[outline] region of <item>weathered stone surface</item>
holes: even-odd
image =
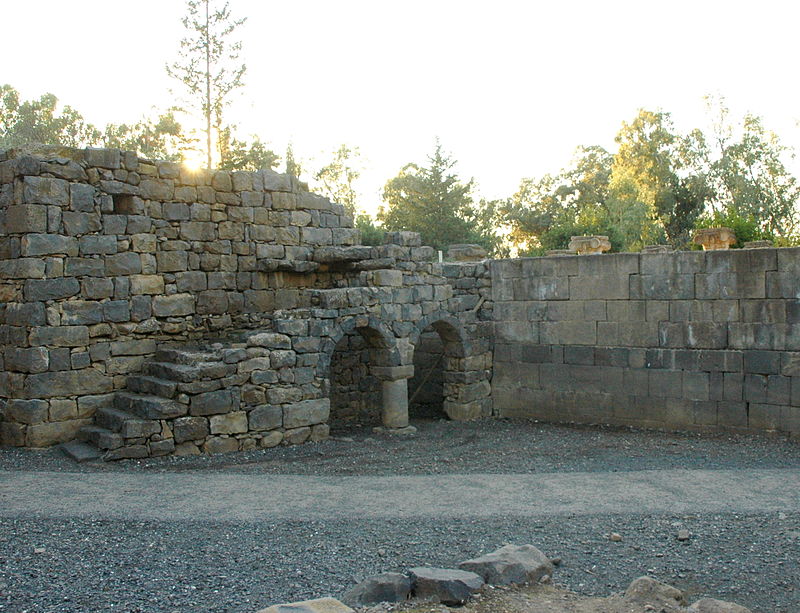
[[[546,555],[533,545],[507,545],[491,553],[459,563],[459,569],[479,574],[487,583],[495,585],[521,584],[538,582],[544,575],[552,575],[554,569],[550,560]]]
[[[708,228],[695,230],[692,240],[695,244],[702,245],[704,250],[726,250],[737,241],[734,231],[730,228],[720,227],[718,228]]]
[[[319,599],[274,605],[261,610],[256,613],[354,613],[353,609],[333,598],[322,598]]]
[[[308,400],[293,403],[284,407],[283,416],[283,426],[288,429],[317,424],[327,421],[330,411],[330,400],[326,398],[320,398],[322,399]]]
[[[409,570],[412,583],[413,595],[417,598],[436,601],[449,605],[462,605],[470,598],[472,594],[480,590],[484,584],[484,580],[478,575],[474,573],[460,570],[438,568],[416,567]]]
[[[49,368],[50,363],[48,350],[43,347],[21,348],[10,347],[5,351],[4,362],[5,368],[8,370],[26,373],[37,373],[46,372]]]
[[[43,177],[27,176],[23,180],[23,198],[25,203],[47,205],[67,206],[69,203],[69,184],[66,180]]]
[[[342,598],[343,602],[351,606],[369,606],[384,602],[403,602],[409,597],[411,590],[411,580],[405,575],[399,573],[389,572],[367,578],[346,592]]]
[[[42,233],[47,232],[47,207],[43,205],[34,205],[29,204],[9,206],[5,212],[5,230],[8,234],[33,232]]]
[[[210,430],[212,434],[234,434],[248,432],[248,424],[247,413],[243,411],[237,411],[220,415],[214,415],[209,418],[210,426]]]
[[[193,397],[190,404],[190,414],[196,416],[203,416],[220,414],[232,411],[238,407],[238,403],[234,394],[229,390],[220,390],[199,394]]]
[[[36,424],[46,421],[48,416],[48,401],[36,399],[32,400],[10,399],[6,405],[5,410],[5,420],[23,424]]]
[[[152,307],[154,315],[161,317],[166,317],[183,316],[192,314],[195,310],[194,297],[190,294],[185,293],[166,296],[158,295],[153,298]]]
[[[487,257],[487,251],[479,245],[471,244],[456,244],[448,246],[447,259],[453,261],[465,262],[470,261],[479,261]]]
[[[21,252],[24,257],[28,257],[48,255],[62,254],[70,256],[74,256],[78,254],[78,240],[73,237],[62,236],[55,234],[28,234],[22,237],[21,246]]]
[[[208,436],[209,432],[209,425],[207,420],[202,417],[182,417],[175,420],[172,427],[174,438],[176,443],[182,443],[188,441],[202,440]]]
[[[80,292],[80,284],[78,280],[74,278],[58,278],[54,279],[32,279],[25,282],[24,294],[27,301],[43,301],[67,298],[75,295]]]
[[[264,405],[251,410],[248,415],[249,429],[253,431],[271,430],[282,426],[283,416],[283,410],[280,406]]]
[[[273,349],[291,349],[291,339],[287,336],[283,334],[271,333],[260,333],[249,336],[246,343],[250,346],[255,346]]]
[[[207,439],[203,445],[203,452],[210,454],[225,453],[234,452],[239,450],[239,444],[236,438],[217,437],[215,436]]]
[[[750,609],[734,603],[708,598],[703,598],[690,605],[688,610],[693,613],[751,613]]]
[[[113,379],[92,368],[86,368],[81,370],[71,371],[42,373],[29,375],[25,380],[24,393],[27,398],[47,398],[63,396],[73,396],[91,394],[102,394],[113,390]]]
[[[26,438],[25,445],[31,447],[47,447],[72,440],[74,439],[81,428],[91,423],[91,419],[77,419],[62,422],[42,423],[28,426],[26,430]]]
[[[685,597],[682,591],[647,576],[636,578],[625,591],[624,598],[626,601],[638,604],[675,607],[686,605]]]

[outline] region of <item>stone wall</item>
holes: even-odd
[[[201,450],[245,448],[262,439],[264,430],[250,414],[257,409],[278,416],[270,424],[286,442],[296,442],[308,433],[291,434],[292,427],[310,428],[327,423],[331,357],[344,336],[358,332],[370,348],[369,375],[380,381],[383,423],[408,423],[404,386],[413,372],[413,352],[422,329],[432,325],[448,337],[451,379],[446,409],[453,418],[470,418],[490,414],[491,327],[486,304],[478,305],[478,290],[488,295],[488,272],[450,275],[413,233],[390,233],[384,246],[358,246],[359,234],[342,207],[312,193],[293,177],[272,172],[189,171],[176,164],[147,160],[119,150],[39,147],[0,153],[0,359],[0,437],[5,445],[44,446],[82,436],[119,456],[155,455],[175,450],[174,419],[207,418],[207,435],[183,441]],[[210,377],[211,366],[183,370],[158,366],[158,352],[165,347],[208,348],[216,343],[228,354],[223,377]],[[202,416],[192,409],[193,394],[210,392],[219,384],[237,392],[239,398]],[[288,346],[260,348],[242,337],[244,331],[284,334]],[[173,390],[172,382],[184,387],[162,401],[124,403],[125,394],[156,396]],[[160,423],[120,425],[120,414],[109,417],[111,409],[126,414],[125,419]],[[314,401],[313,421],[294,415]],[[209,442],[214,436],[237,439],[238,443]],[[140,375],[158,379],[142,385]]]
[[[750,249],[725,251],[569,256],[493,261],[492,270],[496,341],[494,361],[493,396],[495,413],[506,416],[522,416],[551,421],[622,424],[672,428],[719,428],[800,433],[800,249]]]

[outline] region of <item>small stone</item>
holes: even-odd
[[[680,541],[688,541],[690,538],[690,534],[689,530],[685,529],[682,529],[678,531],[677,536],[677,540]]]
[[[461,570],[423,567],[416,567],[409,570],[411,576],[414,596],[418,598],[434,600],[449,605],[462,605],[469,599],[472,594],[480,590],[484,584],[483,578],[475,573]]]
[[[647,604],[653,604],[664,607],[675,607],[685,605],[685,597],[682,591],[672,586],[665,584],[647,576],[643,576],[633,581],[626,590],[624,596],[625,601],[644,605]]]
[[[688,610],[692,613],[751,613],[750,609],[734,603],[708,598],[704,598],[692,604]]]
[[[608,537],[610,541],[615,542],[621,542],[623,539],[622,535],[618,534],[620,533],[613,532]]]
[[[391,572],[367,578],[346,592],[342,597],[342,601],[351,606],[368,606],[384,602],[401,602],[407,599],[411,590],[411,581],[407,576]]]

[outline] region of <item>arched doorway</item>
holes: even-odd
[[[372,318],[359,317],[346,321],[331,337],[328,350],[330,355],[328,381],[331,410],[330,425],[334,429],[356,424],[395,428],[407,426],[408,421],[407,393],[404,386],[401,391],[398,383],[405,384],[395,337],[386,326]]]
[[[471,354],[471,347],[461,322],[446,313],[436,313],[421,320],[410,340],[414,348],[413,360],[414,374],[409,383],[409,414],[411,418],[429,419],[434,418],[469,419],[479,416],[480,412],[475,410],[463,393],[466,385],[477,376],[467,369],[466,358]]]
[[[414,419],[436,419],[447,418],[444,409],[444,392],[445,346],[439,334],[433,326],[429,326],[422,331],[414,348],[413,364],[414,368],[414,375],[409,381],[409,418]]]

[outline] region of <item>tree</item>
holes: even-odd
[[[235,138],[235,129],[229,125],[218,132],[218,139],[217,143],[220,161],[218,167],[224,170],[242,170],[251,171],[276,168],[280,160],[279,156],[265,145],[256,135],[250,143]]]
[[[213,138],[214,132],[219,137],[224,128],[224,110],[230,101],[230,93],[243,86],[246,65],[239,62],[242,42],[230,40],[233,34],[247,19],[233,19],[227,0],[220,7],[220,0],[187,0],[187,15],[181,20],[187,34],[180,42],[180,60],[166,67],[167,73],[183,85],[189,98],[189,105],[200,112],[205,124],[204,130],[206,143],[205,149],[208,168],[212,167]]]
[[[723,99],[709,104],[717,106],[714,128],[714,139],[716,146],[716,157],[711,165],[711,173],[716,191],[716,200],[724,213],[732,218],[740,218],[752,220],[765,232],[785,239],[796,232],[798,227],[797,205],[800,200],[800,187],[796,178],[788,171],[783,160],[793,152],[781,143],[777,135],[765,128],[760,117],[749,113],[744,116],[740,136],[736,139],[733,128],[728,120],[729,112]]]
[[[429,158],[427,166],[410,163],[403,167],[398,175],[387,182],[383,192],[383,199],[386,205],[379,210],[378,218],[386,230],[409,230],[421,233],[424,243],[444,250],[448,245],[462,243],[479,243],[491,248],[489,237],[482,235],[474,223],[477,214],[472,195],[474,180],[463,183],[453,171],[456,161],[444,153],[438,140],[433,153]]]
[[[521,181],[518,191],[499,206],[503,221],[510,226],[512,243],[526,247],[540,247],[543,235],[556,225],[568,225],[582,214],[596,218],[608,197],[612,156],[600,146],[578,147],[571,166],[555,175],[546,174],[540,179],[526,178]]]
[[[314,180],[318,183],[318,187],[322,193],[332,201],[343,205],[350,216],[356,216],[358,194],[355,188],[355,183],[360,176],[360,152],[358,147],[351,148],[343,144],[334,152],[332,161],[320,169],[314,174]]]
[[[143,119],[134,124],[107,124],[103,134],[103,143],[104,147],[117,148],[133,151],[146,158],[173,161],[178,161],[183,157],[181,153],[189,144],[183,133],[182,127],[171,111],[159,116],[155,123],[150,119]]]
[[[688,244],[690,230],[712,196],[706,175],[700,163],[706,158],[706,145],[702,133],[696,130],[685,136],[676,134],[669,113],[648,111],[641,109],[631,123],[624,122],[615,139],[620,147],[613,160],[610,183],[610,199],[615,202],[609,207],[622,211],[627,208],[638,209],[646,215],[638,220],[634,233],[639,233],[643,242],[649,242],[657,236],[662,228],[670,242],[678,247]]]
[[[57,97],[49,93],[43,95],[37,100],[22,101],[18,91],[9,85],[3,85],[0,89],[0,148],[10,148],[32,143],[51,144],[72,147],[82,147],[96,144],[100,138],[100,132],[91,124],[87,123],[79,112],[69,106],[63,106],[59,111]]]
[[[299,178],[303,171],[301,162],[295,157],[292,143],[288,142],[285,157],[285,173],[295,177]]]

